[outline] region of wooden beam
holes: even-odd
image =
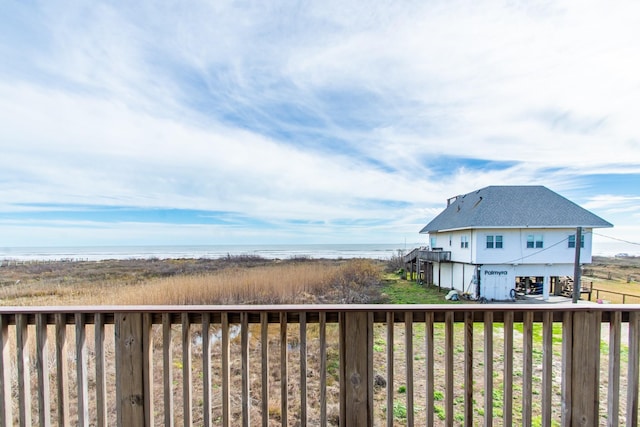
[[[571,350],[571,400],[570,413],[571,418],[570,425],[599,426],[599,396],[600,346],[601,324],[601,312],[582,311],[573,313],[572,329],[573,333],[573,344]]]
[[[11,367],[10,352],[9,333],[7,315],[0,315],[0,424],[7,426],[11,425],[13,421],[12,410],[11,377]]]
[[[372,388],[373,380],[370,376],[372,371],[371,361],[373,349],[369,347],[372,325],[368,325],[372,319],[367,312],[346,312],[341,316],[342,320],[340,327],[340,347],[344,362],[340,366],[340,379],[341,391],[340,395],[341,405],[341,420],[344,420],[343,426],[350,427],[368,426],[373,425],[373,409],[371,405],[373,397],[369,395]]]
[[[116,381],[119,386],[116,390],[117,426],[144,426],[145,422],[143,376],[142,313],[116,313],[115,320],[116,374]]]

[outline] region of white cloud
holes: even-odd
[[[2,51],[14,66],[0,66],[0,135],[0,199],[5,203],[72,203],[170,207],[236,211],[276,222],[291,219],[334,221],[346,218],[389,220],[370,232],[387,237],[393,230],[402,235],[440,209],[448,197],[493,184],[544,184],[567,195],[584,190],[586,174],[640,174],[640,136],[634,111],[640,95],[640,61],[635,60],[640,28],[634,23],[640,7],[631,1],[609,4],[570,1],[472,4],[457,1],[360,3],[329,1],[302,6],[283,2],[240,4],[232,2],[150,3],[16,6],[21,31],[5,25]],[[589,199],[586,207],[613,214],[634,210],[634,194],[615,212],[615,195]],[[440,156],[511,162],[498,169],[463,163],[440,166]],[[377,201],[407,202],[402,208]],[[354,226],[348,233],[361,236]],[[313,227],[304,231],[317,236]],[[608,193],[599,187],[594,194]]]

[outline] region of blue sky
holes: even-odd
[[[639,26],[640,6],[637,2],[547,1],[510,2],[422,1],[389,2],[314,1],[58,2],[8,0],[0,4],[0,246],[188,244],[347,243],[426,242],[417,232],[445,206],[447,198],[490,185],[543,184],[613,223],[616,227],[600,234],[640,243],[640,129],[637,114],[640,86]],[[609,239],[596,235],[596,245]],[[636,244],[625,251],[640,252]]]

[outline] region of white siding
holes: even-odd
[[[474,263],[484,264],[560,264],[573,263],[575,258],[575,248],[568,248],[568,239],[570,235],[575,235],[575,229],[526,229],[510,230],[476,230],[477,249]],[[581,251],[581,263],[591,263],[591,233],[589,229],[585,234],[584,240],[585,244]],[[486,249],[487,235],[496,236],[500,234],[503,238],[503,248]],[[542,236],[543,248],[527,248],[527,240],[529,235]]]
[[[476,292],[477,288],[476,283],[476,265],[450,262],[439,263],[435,262],[433,266],[433,280],[435,285],[444,288],[457,290],[461,293],[467,292],[476,297]]]
[[[449,232],[431,233],[430,237],[436,237],[436,247],[441,248],[445,251],[451,251],[451,261],[473,264],[560,264],[573,263],[575,256],[575,248],[568,248],[568,239],[570,235],[575,235],[576,229],[524,229],[488,229],[466,230]],[[591,263],[592,239],[591,229],[583,230],[584,238],[584,248],[581,248],[581,263]],[[502,248],[487,249],[486,244],[487,235],[503,236]],[[527,248],[527,235],[542,236],[543,248]],[[468,243],[468,249],[460,246],[464,238]]]
[[[429,237],[436,237],[436,243],[435,248],[442,248],[443,251],[450,251],[452,261],[459,262],[472,263],[473,233],[469,230],[462,230],[464,231],[459,231],[435,233],[430,233]],[[468,247],[464,248],[460,246],[464,238],[468,243]]]
[[[515,278],[514,267],[509,265],[485,265],[480,270],[480,279],[481,295],[490,301],[504,301],[510,299],[510,292],[515,286]]]
[[[451,252],[451,263],[434,263],[434,283],[444,288],[452,288],[462,292],[468,292],[475,296],[476,288],[473,276],[477,265],[479,269],[480,289],[481,295],[489,300],[501,301],[510,299],[510,292],[515,286],[515,278],[519,276],[545,277],[545,291],[548,292],[549,276],[573,276],[575,249],[568,246],[569,235],[575,235],[576,229],[484,229],[433,233],[429,236],[435,238],[436,248]],[[584,229],[584,246],[581,250],[581,263],[591,263],[592,237],[591,229]],[[527,248],[528,235],[542,236],[542,247]],[[494,236],[494,248],[487,248],[487,235]],[[496,236],[502,236],[502,248],[495,248]],[[469,242],[466,248],[461,245],[463,241]]]

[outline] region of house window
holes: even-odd
[[[430,237],[430,244],[432,249],[437,246],[437,240],[435,236],[431,236],[433,237]]]
[[[541,235],[528,235],[527,238],[527,248],[543,248],[543,236]]]
[[[468,236],[464,235],[465,236],[461,236],[461,248],[468,248],[469,246]]]
[[[488,249],[492,249],[494,248],[499,249],[503,248],[503,236],[501,235],[487,235],[486,238],[486,248]]]
[[[576,238],[575,234],[571,234],[573,235],[569,235],[568,240],[568,248],[575,248],[576,246]],[[580,247],[583,248],[584,248],[584,235],[581,235],[580,243]]]

